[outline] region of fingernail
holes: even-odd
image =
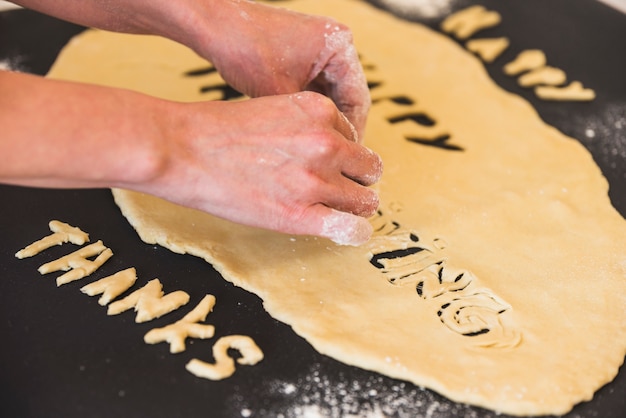
[[[375,159],[374,165],[372,167],[372,172],[368,179],[370,181],[369,185],[373,184],[379,181],[382,176],[383,172],[383,167],[384,165],[382,160],[379,155],[372,150],[368,148],[368,150]]]
[[[368,241],[373,231],[371,224],[364,218],[344,212],[332,210],[332,213],[324,218],[323,223],[323,227],[321,235],[330,239],[338,245],[347,245],[358,246]]]
[[[340,111],[339,114],[340,116],[348,126],[350,128],[351,132],[351,138],[348,138],[354,142],[359,143],[361,142],[357,130],[354,125],[347,117],[344,113]]]

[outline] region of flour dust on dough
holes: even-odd
[[[402,21],[356,0],[296,0],[278,4],[306,12],[330,15],[351,26],[370,81],[376,81],[365,143],[382,156],[386,169],[378,187],[383,204],[372,222],[376,231],[372,241],[360,247],[339,246],[320,238],[284,235],[235,224],[146,195],[114,189],[115,201],[145,242],[162,244],[175,252],[193,254],[213,264],[227,280],[260,296],[268,312],[308,340],[318,351],[349,364],[431,388],[453,400],[518,415],[565,413],[615,377],[626,353],[626,222],[609,203],[607,183],[589,153],[577,142],[545,124],[527,102],[496,87],[476,58],[445,36],[417,24]],[[190,78],[182,74],[209,65],[189,50],[164,39],[89,31],[74,39],[63,51],[49,76],[122,87],[173,100],[194,101],[210,98],[197,87],[221,82],[216,74]]]

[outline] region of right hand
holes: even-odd
[[[373,215],[378,206],[377,192],[367,187],[378,180],[382,172],[382,162],[376,154],[357,143],[352,125],[327,97],[314,92],[303,92],[287,95],[271,96],[238,102],[214,102],[174,104],[183,123],[172,124],[177,130],[170,132],[165,165],[153,181],[141,187],[145,191],[186,206],[196,208],[235,222],[287,233],[323,236],[341,244],[357,245],[366,241],[372,233],[370,223],[364,218]]]

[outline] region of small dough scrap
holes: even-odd
[[[207,315],[211,312],[215,304],[216,300],[213,295],[206,295],[200,303],[191,311],[180,320],[165,327],[152,329],[144,337],[144,342],[148,344],[154,344],[165,341],[170,343],[170,353],[178,353],[185,350],[185,338],[190,337],[200,339],[205,339],[213,337],[215,330],[214,325],[205,325],[197,323],[205,320]]]
[[[213,347],[213,355],[215,363],[211,364],[194,358],[186,364],[186,369],[198,377],[213,380],[221,380],[230,377],[235,371],[235,362],[228,354],[228,349],[235,349],[239,351],[242,356],[237,359],[237,363],[243,365],[255,365],[263,359],[264,355],[253,339],[247,336],[239,335],[231,335],[219,339]]]
[[[504,66],[504,73],[508,75],[513,76],[545,66],[547,62],[545,54],[542,50],[535,49],[523,51],[512,61]]]
[[[501,55],[503,51],[507,49],[510,43],[508,38],[504,37],[495,38],[474,39],[467,42],[465,46],[470,51],[476,54],[484,61],[491,64],[497,57]]]
[[[596,95],[594,89],[584,88],[582,83],[578,81],[572,81],[569,85],[564,87],[540,86],[535,88],[535,94],[540,98],[545,100],[564,101],[590,101],[595,99]]]
[[[546,85],[557,86],[563,84],[567,79],[566,73],[562,70],[558,68],[548,66],[544,66],[530,71],[519,77],[518,82],[521,87],[530,87],[540,85]]]
[[[89,241],[89,235],[79,228],[70,225],[56,220],[49,221],[49,227],[53,234],[45,237],[29,245],[15,254],[18,259],[22,259],[36,255],[48,248],[65,243],[70,242],[77,245],[82,245]]]

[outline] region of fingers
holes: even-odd
[[[312,132],[314,125],[321,126],[325,129],[329,128],[337,132],[341,137],[325,134],[325,138],[318,138],[320,147],[312,147],[311,149],[319,149],[319,155],[314,156],[326,165],[329,160],[339,159],[340,171],[343,175],[363,185],[372,185],[378,181],[382,173],[383,165],[379,156],[369,149],[359,144],[357,130],[343,113],[339,111],[333,102],[326,97],[316,93],[307,92],[288,95],[286,97],[299,106],[312,120],[311,127],[307,130]]]
[[[329,208],[321,204],[317,204],[310,207],[303,215],[302,221],[304,225],[310,226],[309,234],[327,238],[340,245],[347,245],[358,246],[368,241],[374,229],[366,218]]]
[[[338,111],[338,116],[335,124],[335,128],[342,136],[350,141],[345,145],[348,149],[348,156],[343,161],[343,165],[341,169],[341,173],[348,178],[362,185],[368,186],[377,182],[382,174],[383,164],[379,156],[371,150],[359,144],[358,135],[354,126],[343,113]]]
[[[349,140],[357,143],[361,142],[359,136],[358,132],[353,124],[349,120],[345,115],[345,114],[338,110],[337,112],[338,116],[336,124],[336,130]]]
[[[330,176],[320,182],[316,192],[311,196],[317,203],[304,210],[305,214],[296,224],[308,230],[306,233],[328,238],[340,245],[360,245],[368,240],[372,232],[372,227],[366,218],[372,216],[378,208],[379,204],[378,192],[365,186],[374,183],[379,179],[382,171],[382,163],[379,157],[370,150],[355,143],[346,141],[345,143],[351,151],[347,153],[339,153],[346,159],[340,159],[344,164],[340,171],[336,168],[330,170]],[[345,158],[351,152],[361,156],[353,158]],[[347,176],[345,172],[352,173]]]
[[[349,144],[348,147],[353,149],[349,152],[350,157],[342,161],[341,174],[350,179],[362,185],[367,186],[375,184],[381,177],[383,170],[383,163],[380,157],[370,149],[356,144]]]
[[[321,199],[326,206],[362,217],[369,217],[373,215],[379,206],[379,198],[376,191],[366,187],[355,184],[348,179],[344,179],[344,182],[352,182],[347,185],[338,184],[329,186],[327,195]]]
[[[317,161],[315,165],[321,184],[318,189],[317,199],[328,207],[360,216],[370,217],[378,207],[378,196],[375,191],[366,187],[374,184],[380,179],[383,169],[383,164],[381,158],[371,150],[361,145],[356,142],[357,134],[353,125],[347,119],[329,100],[325,99],[316,103],[316,117],[320,120],[327,119],[339,135],[331,134],[323,140],[318,136],[317,140],[322,144],[318,149],[319,154],[315,155],[313,159]],[[328,105],[322,110],[324,103]]]
[[[362,73],[358,74],[352,73],[352,76],[347,76],[339,85],[332,87],[329,97],[334,101],[338,108],[352,124],[357,134],[357,139],[355,142],[362,143],[364,138],[366,124],[367,118],[371,103],[371,100],[365,77]],[[356,71],[361,71],[360,63]]]
[[[321,92],[331,98],[339,109],[353,125],[357,133],[357,142],[362,142],[367,118],[371,102],[367,81],[355,47],[353,43],[352,34],[348,28],[339,24],[327,24],[325,36],[325,50],[321,55],[326,58],[323,67],[315,66],[311,84],[315,91]]]

